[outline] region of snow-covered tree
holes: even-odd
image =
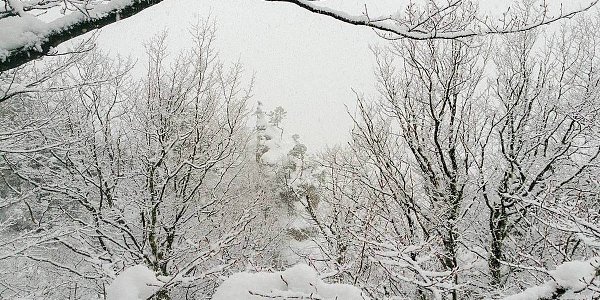
[[[321,170],[307,152],[307,148],[300,140],[299,135],[295,134],[291,136],[285,135],[282,123],[286,114],[285,110],[281,107],[276,107],[273,111],[267,112],[263,110],[263,105],[259,103],[256,111],[257,119],[257,134],[258,138],[257,151],[257,161],[260,172],[259,187],[263,192],[265,203],[270,206],[268,214],[270,218],[274,218],[273,227],[279,235],[278,240],[280,244],[277,251],[276,267],[288,267],[299,262],[315,265],[315,252],[319,257],[321,252],[313,242],[315,225],[310,222],[310,214],[317,210],[320,199],[318,190],[321,186]]]
[[[3,291],[7,297],[47,295],[61,299],[76,292],[79,297],[94,299],[104,294],[104,285],[126,267],[142,264],[158,274],[164,285],[156,291],[159,299],[185,294],[195,297],[211,294],[217,283],[216,276],[235,263],[245,262],[241,253],[245,247],[241,234],[252,220],[254,199],[247,183],[247,168],[252,160],[247,148],[250,135],[245,125],[247,116],[246,101],[250,98],[251,85],[245,84],[241,66],[225,67],[214,47],[215,30],[213,25],[206,23],[196,28],[193,48],[173,59],[167,56],[164,35],[148,44],[149,65],[146,79],[139,81],[126,74],[128,65],[109,59],[97,52],[88,53],[83,60],[56,78],[55,82],[96,82],[60,92],[39,92],[32,113],[53,118],[47,123],[12,137],[32,148],[21,151],[3,151],[3,168],[20,180],[31,198],[22,201],[37,201],[27,219],[34,232],[43,232],[46,237],[31,244],[24,238],[3,241],[3,258],[7,263],[32,265],[31,272],[42,265],[47,267],[43,277],[35,281],[18,278],[13,283],[22,287]],[[15,107],[16,122],[6,125],[15,131],[36,119]],[[114,79],[107,81],[95,80],[109,77]]]
[[[599,159],[598,94],[596,33],[588,28],[597,22],[589,18],[551,35],[539,31],[503,36],[496,40],[478,38],[459,41],[399,41],[386,48],[375,50],[380,96],[372,101],[360,95],[350,148],[331,151],[322,157],[327,183],[321,206],[325,213],[316,215],[315,223],[321,224],[321,248],[328,259],[327,265],[342,282],[349,282],[362,288],[373,298],[399,297],[448,299],[498,297],[541,284],[564,262],[591,261],[597,256],[598,188],[596,177]],[[592,276],[577,294],[597,294],[597,279]],[[556,288],[557,296],[571,295],[571,285],[550,284]]]

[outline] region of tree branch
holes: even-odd
[[[46,55],[50,53],[53,48],[64,42],[82,35],[88,32],[116,22],[134,15],[150,7],[163,1],[161,0],[114,0],[105,4],[98,4],[85,14],[81,12],[75,12],[60,18],[47,24],[48,29],[43,32],[36,34],[38,39],[37,43],[26,43],[12,49],[6,49],[0,43],[0,50],[8,51],[8,54],[0,55],[0,72],[18,67],[28,62]],[[10,17],[14,21],[23,20],[23,22],[27,22],[26,18],[16,17]],[[1,20],[9,20],[7,18]]]
[[[514,33],[521,32],[533,29],[537,27],[547,25],[563,19],[570,18],[579,13],[585,12],[597,4],[600,0],[595,0],[580,8],[569,12],[561,12],[558,16],[552,17],[548,17],[545,13],[539,21],[519,27],[509,26],[500,27],[484,24],[486,29],[448,30],[438,31],[434,29],[430,30],[424,30],[419,26],[410,26],[406,20],[399,22],[392,18],[378,19],[371,19],[366,13],[362,15],[351,15],[347,13],[316,4],[320,1],[310,0],[264,0],[271,2],[285,2],[293,4],[314,13],[324,15],[349,24],[367,27],[395,35],[399,38],[404,38],[416,40],[447,39],[456,39],[481,35]],[[452,7],[459,4],[453,3]],[[398,22],[384,22],[386,21],[396,21]]]

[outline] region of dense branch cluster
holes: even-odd
[[[513,297],[517,299],[566,299],[599,295],[598,261],[599,187],[597,179],[600,153],[598,112],[600,92],[596,35],[592,29],[598,20],[588,20],[550,36],[535,30],[494,40],[481,38],[457,41],[400,41],[375,51],[380,96],[372,100],[358,95],[358,109],[354,117],[353,139],[349,148],[332,151],[323,158],[323,165],[331,171],[329,190],[324,198],[330,210],[316,219],[316,224],[332,224],[324,227],[322,244],[336,254],[329,267],[338,268],[340,281],[359,283],[375,300],[393,295],[416,299],[498,298],[551,278],[546,284]],[[571,260],[582,267],[568,267]]]
[[[256,199],[247,198],[248,202],[238,202],[238,196],[247,192],[248,166],[245,160],[248,134],[245,130],[246,104],[252,87],[244,84],[240,65],[225,68],[214,49],[214,26],[198,26],[194,40],[195,46],[174,61],[168,61],[165,37],[159,37],[150,43],[147,50],[149,59],[147,78],[137,81],[128,75],[130,64],[125,61],[113,61],[97,51],[89,52],[71,63],[68,68],[45,82],[44,86],[69,86],[58,90],[48,89],[15,95],[2,110],[2,204],[2,248],[0,256],[2,267],[2,297],[39,297],[62,298],[69,297],[92,299],[105,292],[105,287],[120,270],[135,264],[147,265],[161,276],[165,286],[156,293],[160,299],[166,297],[166,291],[185,282],[186,290],[176,292],[198,296],[211,292],[216,283],[197,279],[216,278],[221,269],[236,263],[227,253],[227,249],[238,247],[251,251],[254,240],[240,244],[237,239],[255,216],[252,212]],[[30,269],[27,275],[32,277],[8,276],[8,270],[15,269]]]

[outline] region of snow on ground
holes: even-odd
[[[341,284],[327,284],[322,281],[315,270],[304,264],[300,264],[281,272],[268,273],[264,272],[256,273],[237,273],[232,275],[222,283],[213,296],[212,300],[256,300],[268,298],[281,299],[285,299],[285,297],[294,297],[297,299],[304,299],[301,297],[306,297],[306,299],[333,299],[356,300],[369,299],[357,288],[349,285]]]
[[[126,269],[120,274],[119,274],[107,289],[107,300],[145,300],[156,292],[163,284],[156,277],[153,271],[142,265],[136,265]]]

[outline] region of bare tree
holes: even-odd
[[[358,94],[358,110],[354,117],[353,139],[349,148],[325,156],[322,163],[330,171],[321,206],[325,213],[311,216],[323,238],[321,245],[330,266],[341,280],[359,285],[375,298],[394,296],[421,298],[500,297],[547,281],[564,262],[584,263],[597,256],[597,239],[598,183],[596,177],[599,159],[598,92],[596,32],[585,28],[596,26],[594,20],[586,19],[553,35],[534,30],[512,35],[501,35],[498,40],[483,38],[443,41],[398,41],[386,48],[375,50],[380,97],[372,101]],[[587,285],[574,288],[559,280],[555,286],[558,296],[571,292],[593,294],[597,287],[597,277],[586,275]]]
[[[52,295],[61,297],[76,290],[80,298],[102,295],[106,283],[124,268],[136,264],[145,264],[160,275],[165,285],[156,293],[158,299],[167,299],[172,295],[186,295],[193,297],[210,294],[215,287],[217,276],[226,267],[238,262],[240,252],[229,252],[238,244],[241,252],[244,246],[240,237],[253,217],[251,196],[243,197],[249,190],[245,182],[249,153],[246,148],[250,136],[245,127],[247,114],[246,102],[250,96],[251,85],[245,85],[241,66],[226,67],[220,60],[213,44],[215,33],[214,26],[203,22],[194,32],[195,47],[175,58],[167,58],[164,36],[151,42],[148,49],[149,59],[147,78],[138,82],[126,74],[129,65],[108,59],[97,52],[88,53],[82,61],[54,80],[67,84],[71,82],[95,82],[57,93],[34,93],[45,106],[35,106],[40,115],[55,113],[53,127],[33,129],[24,145],[36,145],[49,140],[59,144],[47,149],[3,153],[6,168],[28,186],[31,196],[44,201],[45,205],[36,204],[33,216],[36,230],[43,229],[49,240],[40,240],[20,251],[6,254],[7,262],[25,261],[35,266],[47,265],[61,277],[48,277],[48,284],[29,291],[34,295],[43,293],[42,287],[60,283],[60,278],[70,278],[66,286],[53,286]],[[112,80],[99,82],[94,79],[107,77],[108,72]],[[17,291],[6,295],[23,295]]]
[[[598,131],[598,104],[595,98],[599,90],[596,68],[598,63],[596,33],[584,29],[597,21],[588,19],[571,28],[563,28],[556,36],[545,42],[543,50],[536,49],[543,40],[534,32],[529,32],[505,39],[499,56],[496,61],[498,76],[493,88],[500,105],[496,111],[494,125],[499,144],[497,150],[488,149],[487,167],[482,184],[483,196],[490,211],[489,225],[491,229],[489,266],[492,278],[492,284],[501,286],[514,276],[513,272],[524,272],[523,266],[533,266],[543,273],[550,258],[554,258],[553,264],[558,266],[561,262],[589,258],[591,254],[585,238],[573,236],[573,224],[565,227],[555,226],[555,222],[563,223],[563,213],[554,214],[571,205],[582,207],[571,209],[572,218],[598,218],[589,212],[599,209],[596,199],[598,191],[591,174],[597,172],[600,144],[595,142]],[[545,242],[532,247],[530,240],[541,240]],[[590,229],[583,227],[579,233],[588,236]]]

